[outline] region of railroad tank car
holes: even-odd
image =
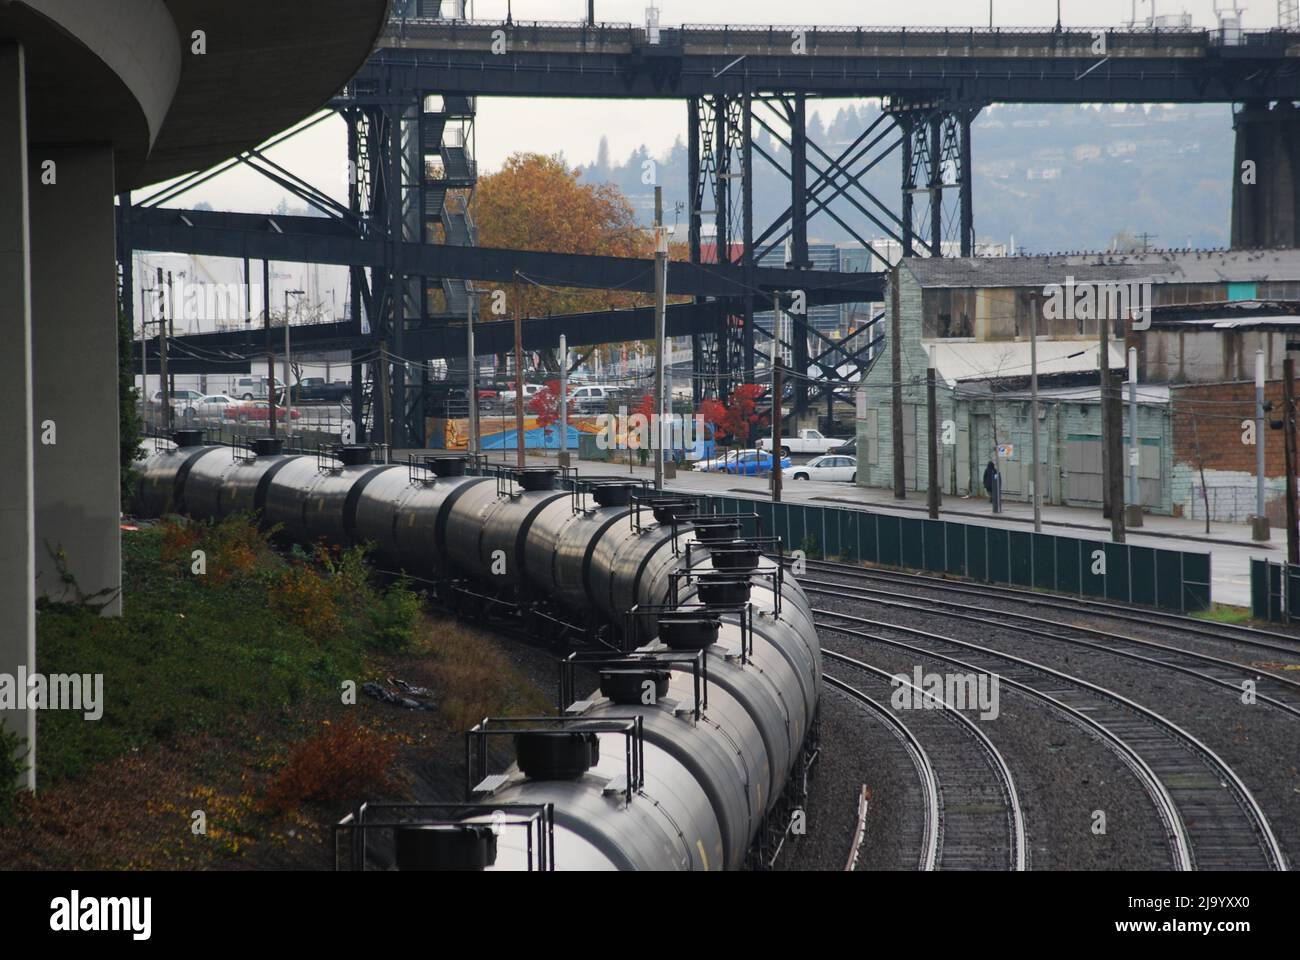
[[[181,431],[175,447],[155,449],[141,464],[134,511],[145,517],[181,511],[206,520],[249,511],[296,543],[374,543],[376,561],[392,570],[467,577],[559,603],[585,622],[619,625],[633,605],[649,609],[644,634],[632,634],[635,650],[596,667],[601,688],[569,705],[563,717],[515,733],[515,762],[475,786],[480,806],[468,807],[450,821],[403,824],[369,852],[376,862],[406,870],[458,866],[506,871],[533,866],[537,850],[511,830],[497,830],[491,811],[516,804],[553,804],[551,865],[569,869],[733,869],[741,867],[766,817],[774,817],[816,717],[821,685],[820,650],[807,597],[752,540],[743,539],[738,518],[696,516],[693,500],[669,497],[632,501],[634,486],[624,481],[583,482],[586,494],[555,488],[556,471],[530,470],[496,478],[464,476],[464,459],[432,458],[424,470],[370,463],[367,448],[340,448],[336,461],[282,454],[277,444],[260,440],[248,456],[204,444],[197,431]],[[637,773],[627,780],[633,754]]]

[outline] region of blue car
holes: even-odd
[[[772,453],[763,450],[747,449],[748,450],[730,451],[722,456],[701,465],[700,469],[709,472],[723,472],[739,475],[765,475],[771,472],[773,465]],[[790,457],[782,457],[781,462],[782,470],[788,470],[791,465]]]

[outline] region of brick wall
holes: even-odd
[[[1254,382],[1241,382],[1185,385],[1172,387],[1174,461],[1194,467],[1198,465],[1197,440],[1207,469],[1248,473],[1253,477],[1255,472],[1256,447],[1242,442],[1244,420],[1255,418],[1255,391]],[[1265,397],[1273,402],[1274,410],[1266,415],[1265,429],[1266,477],[1285,477],[1284,435],[1282,431],[1268,428],[1268,419],[1281,419],[1282,381],[1271,381],[1266,384]]]

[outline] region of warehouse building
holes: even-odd
[[[942,455],[939,475],[946,495],[983,497],[982,478],[987,462],[999,463],[1005,498],[1028,500],[1031,494],[1030,332],[1037,323],[1040,447],[1045,503],[1100,508],[1102,491],[1099,315],[1122,316],[1120,340],[1112,335],[1107,358],[1116,378],[1126,380],[1126,347],[1138,350],[1139,502],[1150,512],[1246,522],[1254,511],[1254,447],[1243,442],[1243,420],[1253,418],[1255,351],[1264,350],[1269,395],[1279,399],[1287,320],[1275,301],[1300,300],[1300,251],[1282,250],[906,260],[899,270],[897,324],[890,305],[886,331],[897,330],[902,401],[903,471],[908,491],[926,490],[929,466],[925,379],[929,360],[935,362]],[[858,414],[859,484],[887,488],[894,486],[891,341],[862,380]],[[1268,487],[1280,492],[1285,482],[1281,435],[1265,436]],[[1117,289],[1135,291],[1131,305],[1109,296]],[[1124,428],[1128,448],[1129,392],[1126,386]],[[1268,506],[1276,526],[1282,503]]]

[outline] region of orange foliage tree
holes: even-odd
[[[500,171],[480,178],[471,207],[481,245],[524,250],[634,257],[653,257],[653,235],[638,224],[631,204],[615,185],[580,183],[579,171],[570,169],[559,157],[517,152],[508,158]],[[550,284],[546,277],[531,277],[519,283],[520,308],[524,317],[642,306],[652,303],[651,294],[558,287]],[[483,299],[481,317],[492,318],[490,299]]]
[[[521,152],[510,155],[500,171],[480,178],[470,207],[478,229],[478,242],[485,247],[643,258],[654,258],[654,232],[640,225],[626,196],[612,183],[581,183],[578,170],[569,168],[560,157]],[[544,277],[527,277],[519,282],[519,305],[523,318],[650,306],[654,302],[652,293],[560,287]],[[511,304],[504,316],[491,313],[490,288],[481,296],[479,316],[487,320],[513,317]],[[688,255],[686,243],[670,243],[669,260],[684,261]],[[512,285],[503,282],[494,287],[506,290],[509,299]],[[617,347],[606,348],[606,360],[611,359]],[[690,298],[674,297],[671,302],[684,302]]]

